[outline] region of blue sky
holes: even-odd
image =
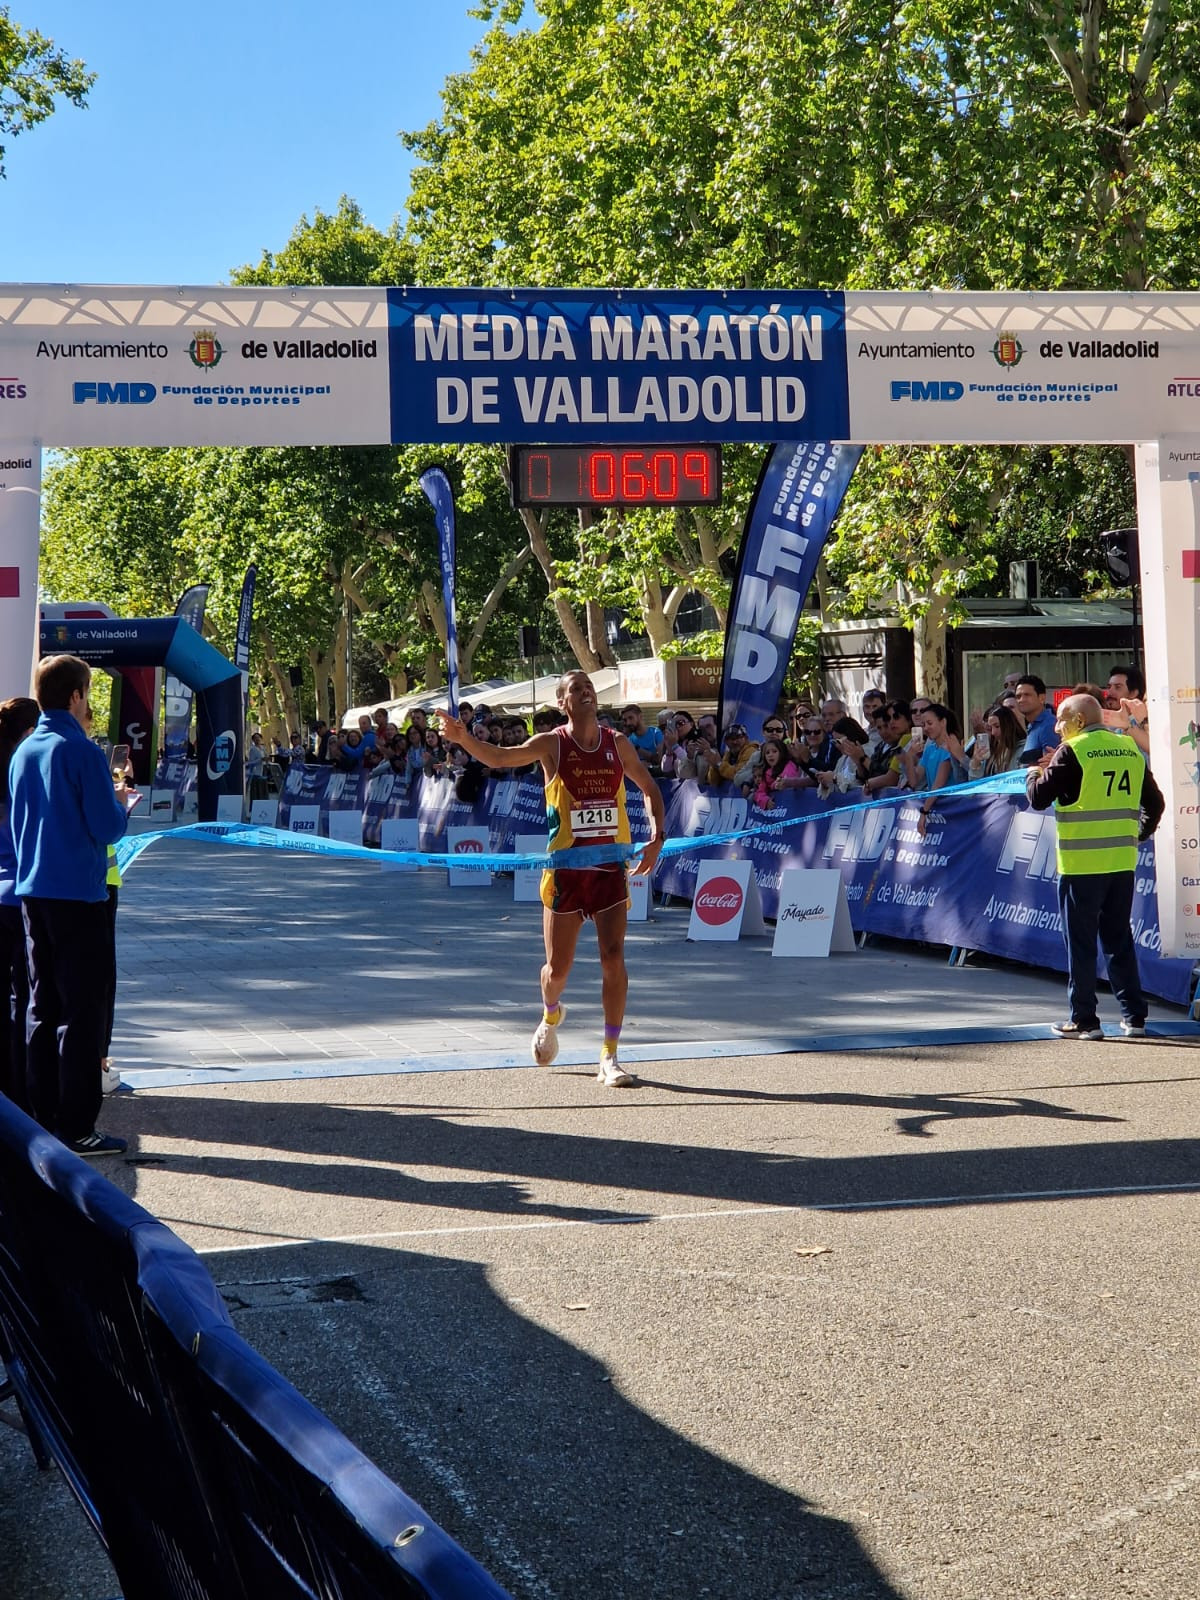
[[[0,281],[196,285],[225,282],[234,268],[283,246],[301,215],[334,210],[343,192],[358,200],[368,221],[385,228],[405,207],[410,161],[397,132],[422,127],[438,114],[440,88],[449,74],[470,70],[470,51],[486,27],[466,13],[471,0],[210,0],[199,6],[180,6],[169,0],[7,0],[13,22],[38,30],[98,74],[86,111],[62,104],[47,122],[9,142],[0,195]]]

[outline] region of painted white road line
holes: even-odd
[[[1114,1198],[1126,1196],[1200,1192],[1200,1181],[1191,1183],[1104,1187],[899,1198],[864,1201],[816,1202],[809,1204],[713,1209],[673,1213],[623,1213],[591,1219],[563,1219],[505,1224],[474,1224],[332,1236],[308,1236],[270,1240],[257,1244],[202,1247],[195,1251],[200,1256],[245,1253],[315,1245],[364,1244],[420,1238],[605,1227],[827,1212],[839,1213],[1006,1203],[1040,1202],[1062,1199]]]

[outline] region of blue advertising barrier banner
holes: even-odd
[[[590,443],[709,441],[848,438],[849,414],[843,295],[831,292],[522,290],[388,288],[392,443],[428,441],[433,424],[439,442],[569,442]]]
[[[694,838],[694,850],[668,855],[656,872],[655,885],[664,892],[691,900],[700,860],[714,858],[752,860],[766,917],[773,918],[778,910],[781,873],[788,867],[836,867],[843,873],[853,929],[908,940],[974,949],[1065,972],[1065,951],[1057,903],[1054,813],[1031,811],[1021,792],[957,795],[939,803],[930,815],[924,839],[918,832],[920,809],[917,797],[891,804],[862,804],[854,794],[824,800],[807,791],[786,791],[780,805],[761,813],[731,785],[704,787],[688,781],[677,785],[667,804],[667,836]],[[1139,847],[1132,920],[1143,982],[1150,993],[1185,1004],[1192,992],[1192,961],[1160,957],[1152,841]],[[760,825],[764,831],[734,842],[711,844],[711,836]]]
[[[724,669],[718,709],[718,727],[723,732],[732,724],[744,725],[751,740],[760,740],[764,719],[776,711],[804,600],[813,580],[822,549],[862,451],[862,446],[787,442],[773,447],[762,472],[746,520],[731,592],[724,650]]]
[[[446,645],[448,702],[451,713],[457,715],[459,703],[459,671],[456,620],[456,555],[454,494],[449,478],[441,468],[433,467],[422,473],[419,480],[422,489],[434,509],[439,543],[439,563],[441,572],[446,629]]]

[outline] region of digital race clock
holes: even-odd
[[[599,506],[638,506],[711,505],[721,501],[721,458],[720,445],[590,446],[515,446],[509,451],[513,503],[517,506],[566,505]]]

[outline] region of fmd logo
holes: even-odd
[[[889,388],[892,402],[907,400],[915,402],[955,402],[963,396],[964,388],[963,383],[953,380],[893,380]]]
[[[155,385],[147,382],[118,382],[114,383],[85,381],[73,383],[73,400],[76,405],[91,403],[102,405],[142,405],[152,403],[158,394]]]

